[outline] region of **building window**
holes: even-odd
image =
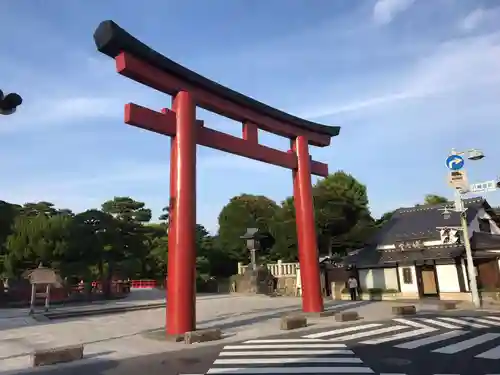
[[[402,269],[403,279],[403,283],[406,284],[413,284],[411,268],[404,268]]]

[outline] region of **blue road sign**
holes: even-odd
[[[464,166],[465,161],[464,161],[463,157],[462,157],[458,155],[450,155],[446,160],[446,164],[447,166],[450,170],[457,171],[463,168]]]

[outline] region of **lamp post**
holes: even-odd
[[[460,216],[460,227],[462,231],[467,263],[467,272],[469,276],[469,288],[471,292],[472,302],[476,308],[480,308],[481,304],[478,289],[476,277],[476,271],[474,265],[468,229],[467,214],[467,208],[463,205],[462,195],[470,191],[469,187],[459,183],[453,186],[455,187],[455,200],[453,208],[453,211],[458,212]],[[467,150],[466,152],[458,152],[454,149],[452,149],[449,156],[458,156],[467,155],[467,159],[474,161],[483,159],[485,156],[480,150],[474,149]],[[449,212],[446,206],[443,211],[443,215],[444,219],[448,219],[450,217]],[[459,170],[463,167],[453,169],[453,162],[448,166],[452,170]],[[465,175],[465,170],[461,172]]]
[[[2,90],[0,90],[0,115],[10,115],[16,112],[17,107],[21,105],[23,100],[22,101],[22,97],[19,94],[15,93],[10,93],[6,95],[5,96]]]
[[[246,240],[246,244],[247,248],[250,252],[250,257],[252,270],[256,270],[257,266],[256,261],[256,251],[259,249],[260,245],[259,239],[260,239],[259,233],[257,228],[247,228],[247,232],[242,236],[240,238]]]

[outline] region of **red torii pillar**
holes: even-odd
[[[324,147],[329,145],[331,137],[338,135],[340,128],[318,124],[287,114],[222,86],[183,67],[148,47],[111,21],[103,21],[94,34],[94,40],[99,51],[115,59],[118,73],[172,96],[172,109],[164,108],[161,113],[130,103],[125,106],[125,123],[171,137],[170,184],[170,208],[166,329],[168,334],[182,334],[195,329],[195,260],[196,256],[195,239],[196,217],[196,148],[197,144],[287,168],[292,170],[302,285],[303,311],[308,312],[323,312],[323,302],[321,293],[319,264],[312,197],[311,175],[328,176],[328,168],[326,164],[311,160],[309,153],[309,144]],[[196,106],[201,107],[242,123],[242,139],[205,127],[202,121],[196,119]],[[285,152],[258,144],[258,128],[291,139],[292,149]]]

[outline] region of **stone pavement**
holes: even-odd
[[[152,339],[147,333],[164,328],[165,316],[165,308],[158,308],[111,315],[86,317],[50,322],[32,322],[18,327],[0,326],[0,369],[4,370],[25,369],[30,366],[30,354],[34,349],[81,344],[85,344],[85,357],[114,360],[179,350],[187,348],[184,344],[171,343]],[[262,296],[213,295],[197,297],[197,308],[198,328],[219,327],[228,337],[225,341],[236,341],[282,333],[279,329],[279,318],[284,313],[300,310],[301,299],[293,297],[281,297],[271,298]],[[365,321],[385,319],[390,316],[392,306],[399,304],[392,302],[358,301],[326,301],[326,308],[338,311],[356,309]],[[318,328],[340,325],[331,318],[308,319],[311,324]],[[436,310],[436,306],[419,305],[420,311]],[[211,345],[216,343],[194,344],[190,348]],[[18,317],[13,320],[20,319],[30,320],[26,317]]]

